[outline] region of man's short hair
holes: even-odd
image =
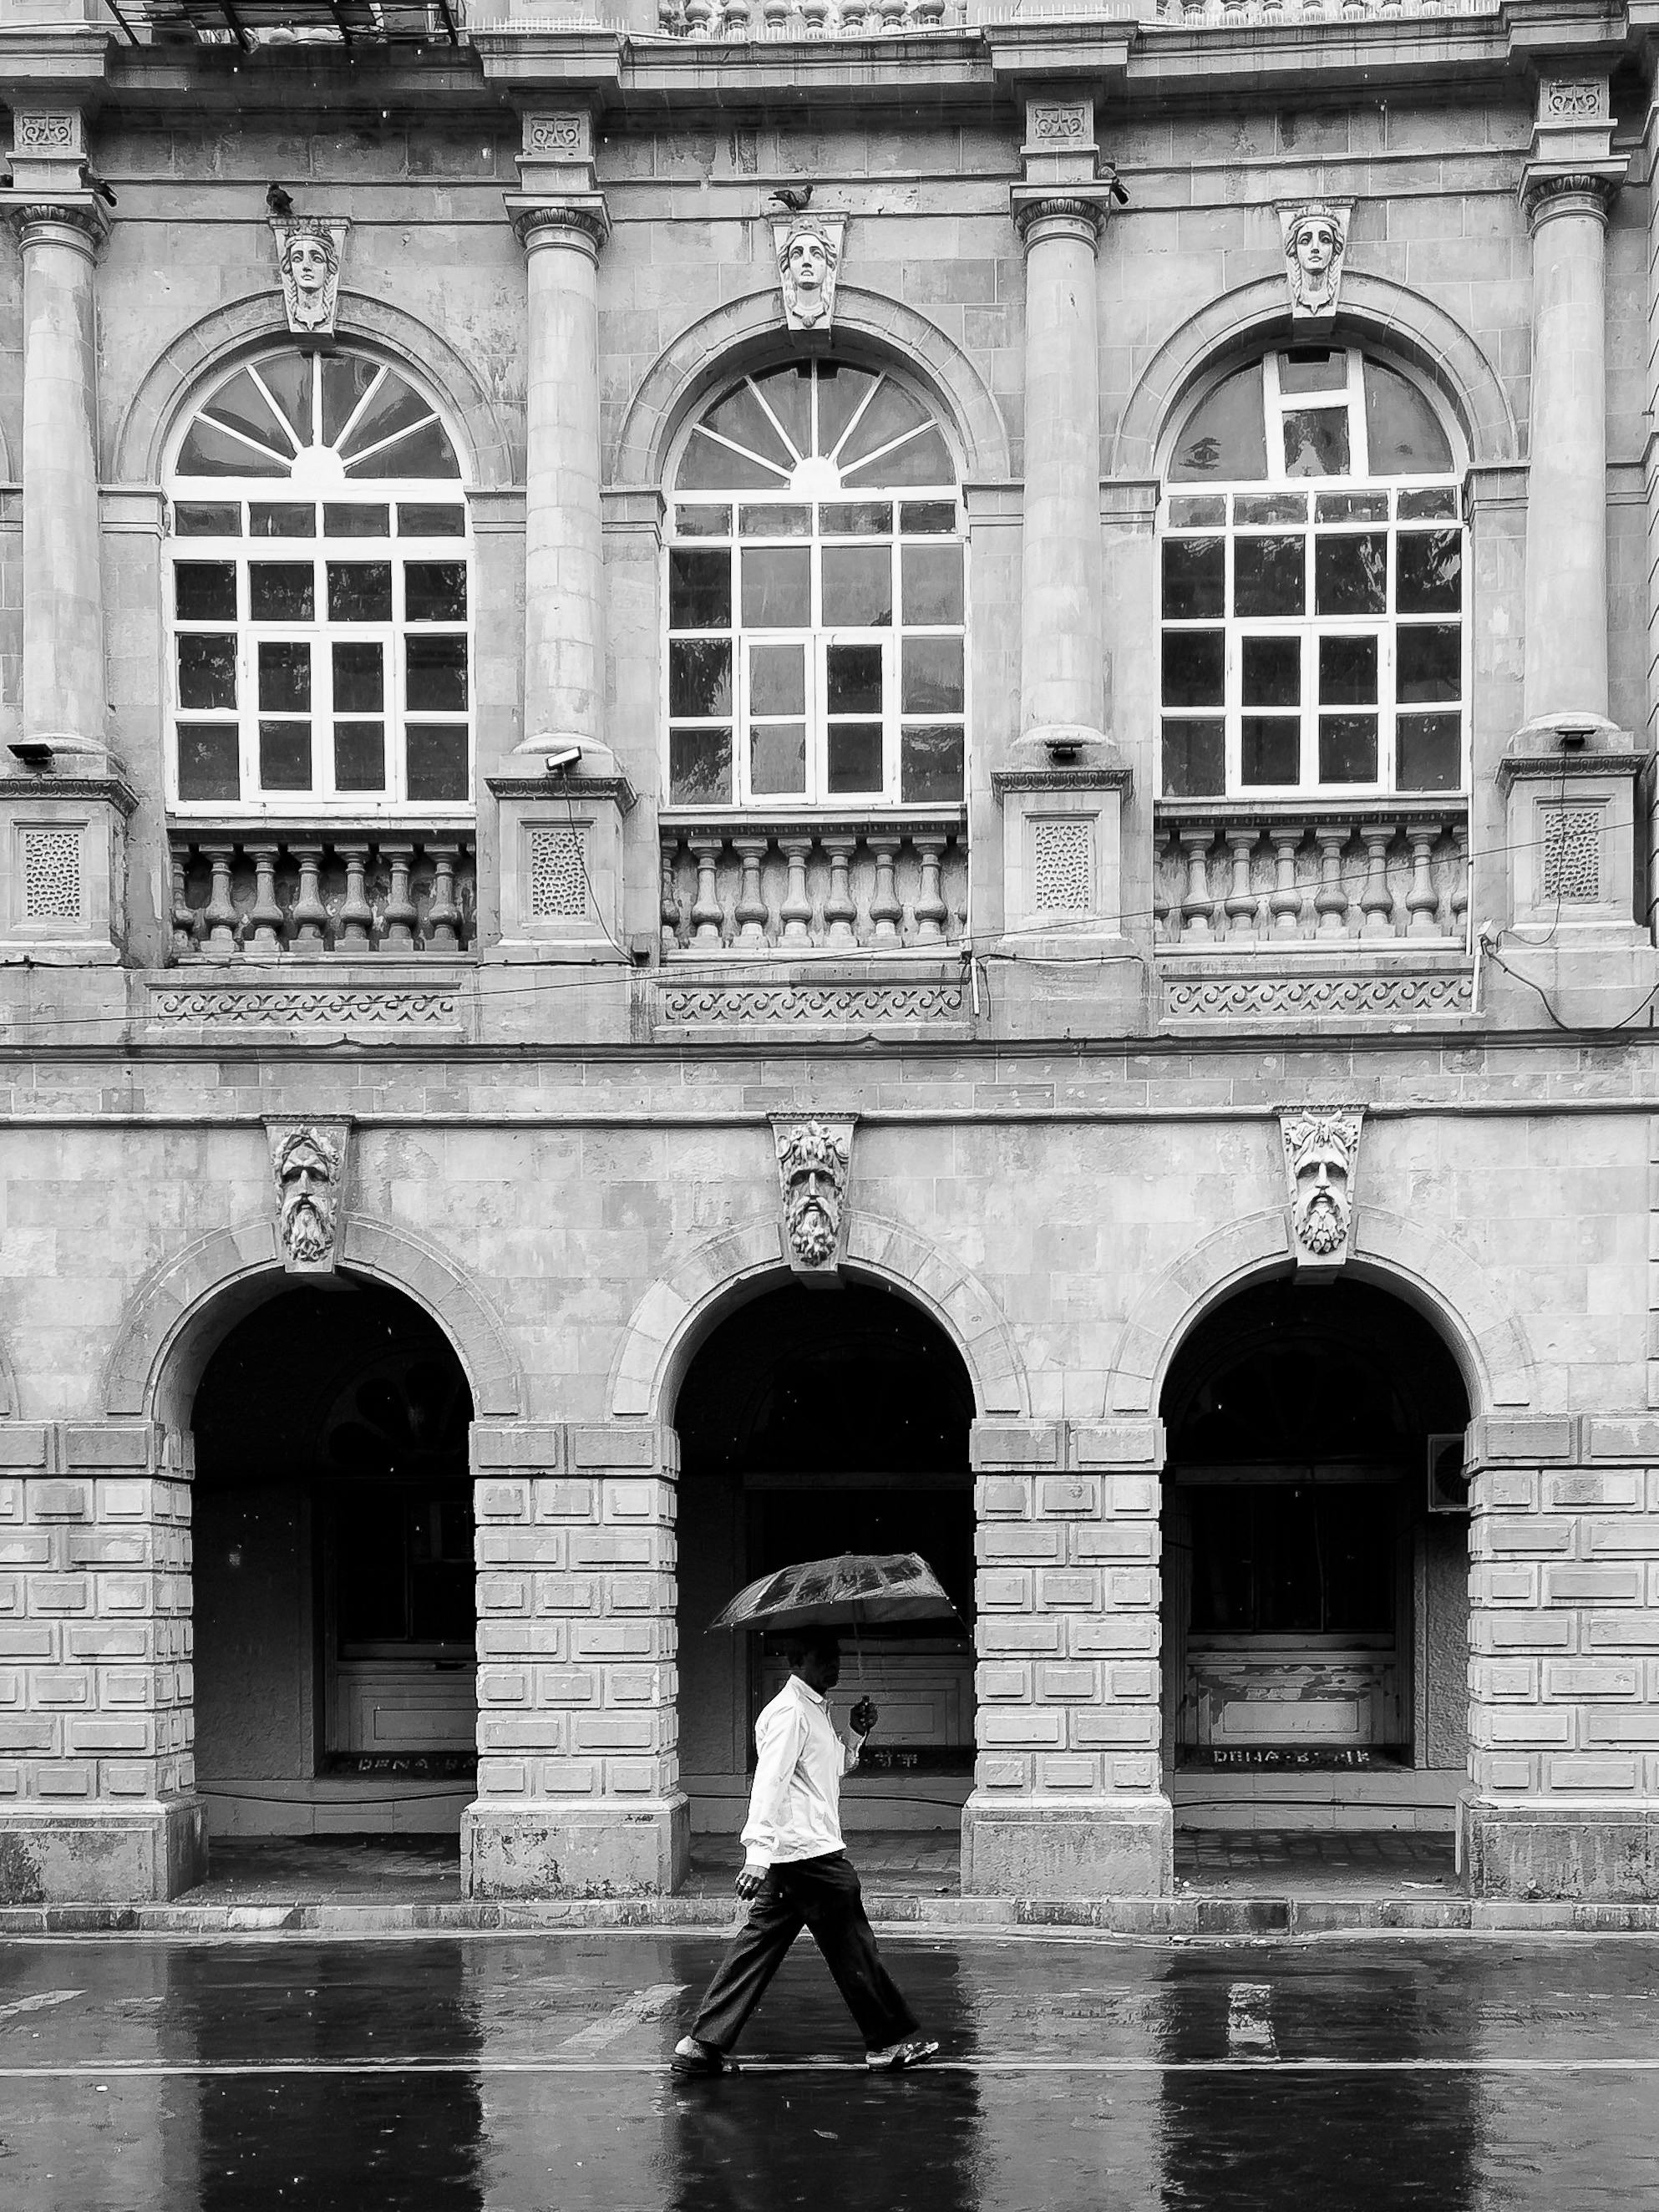
[[[799,1631],[790,1635],[783,1644],[783,1656],[791,1668],[798,1668],[811,1656],[817,1653],[839,1650],[839,1634],[832,1629]]]

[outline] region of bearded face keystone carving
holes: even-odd
[[[278,1229],[285,1268],[291,1273],[332,1273],[336,1267],[343,1211],[347,1131],[343,1124],[267,1124],[278,1213]]]
[[[1290,1243],[1299,1273],[1333,1273],[1346,1261],[1352,1246],[1354,1192],[1362,1120],[1362,1109],[1332,1108],[1282,1111],[1279,1117],[1290,1208]]]
[[[842,1243],[844,1200],[849,1176],[853,1122],[850,1116],[805,1119],[775,1119],[773,1123],[790,1265],[799,1273],[834,1275]]]

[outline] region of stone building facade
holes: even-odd
[[[450,1828],[474,1894],[674,1887],[693,1829],[731,1826],[771,1660],[704,1630],[749,1575],[840,1545],[928,1553],[962,1618],[854,1655],[885,1714],[884,1759],[848,1800],[854,1824],[961,1827],[965,1887],[1034,1897],[1163,1894],[1181,1822],[1443,1828],[1477,1894],[1648,1899],[1659,1892],[1659,1399],[1653,876],[1655,143],[1649,15],[1638,0],[979,9],[973,0],[624,0],[600,22],[556,1],[27,0],[0,21],[10,148],[0,283],[0,1893],[12,1899],[164,1897],[198,1880],[214,1834]]]

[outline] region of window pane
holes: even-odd
[[[469,790],[467,731],[464,725],[409,723],[406,732],[407,794],[411,802],[431,803],[468,800]]]
[[[672,729],[670,735],[670,804],[675,805],[732,803],[731,729],[726,728]]]
[[[1286,410],[1282,420],[1285,474],[1293,477],[1347,475],[1350,465],[1348,420],[1345,407]]]
[[[234,709],[237,704],[236,641],[234,635],[181,635],[178,640],[179,706],[186,709]]]
[[[264,359],[257,363],[259,379],[283,412],[301,447],[310,444],[313,433],[313,366],[311,356],[297,349]]]
[[[1301,641],[1296,637],[1247,638],[1243,641],[1242,700],[1246,707],[1298,707],[1301,697]]]
[[[375,479],[398,477],[429,479],[459,477],[459,466],[447,436],[434,421],[398,440],[382,451],[347,463],[346,472],[349,477]]]
[[[775,645],[752,645],[750,649],[750,714],[762,717],[804,715],[805,709],[805,645],[793,643]]]
[[[1377,362],[1366,361],[1364,374],[1370,471],[1373,476],[1444,474],[1451,471],[1453,460],[1449,441],[1430,403],[1407,378]]]
[[[290,441],[258,383],[245,369],[215,392],[204,410],[217,422],[228,424],[275,453],[286,456],[292,453]]]
[[[1163,549],[1163,614],[1168,619],[1218,618],[1225,614],[1225,540],[1220,537],[1165,538]]]
[[[1325,1487],[1253,1485],[1192,1491],[1193,1628],[1208,1635],[1364,1634],[1393,1629],[1395,1534],[1392,1492],[1383,1486],[1346,1484]]]
[[[732,710],[732,647],[729,639],[675,641],[670,644],[669,692],[671,716],[728,716]]]
[[[354,538],[384,538],[390,536],[390,516],[388,505],[363,503],[343,504],[327,503],[324,508],[324,531],[326,537]]]
[[[907,623],[961,623],[964,617],[963,548],[957,544],[905,546],[902,549],[902,619]]]
[[[285,502],[275,504],[254,502],[249,508],[249,536],[258,538],[313,538],[316,534],[316,507],[311,503]]]
[[[726,505],[702,505],[690,502],[679,504],[676,512],[676,529],[681,537],[718,538],[730,536],[732,509]]]
[[[328,562],[328,606],[330,620],[389,623],[392,617],[392,568],[389,562]]]
[[[429,403],[394,372],[387,372],[338,448],[346,459],[423,422],[434,412]]]
[[[741,556],[741,617],[746,625],[756,627],[807,628],[811,622],[811,550],[805,546],[744,549]]]
[[[1377,718],[1371,714],[1321,714],[1319,731],[1319,781],[1322,784],[1368,783],[1376,781],[1377,754]]]
[[[240,501],[225,503],[178,503],[173,511],[173,529],[176,536],[240,536],[242,523],[242,510]]]
[[[901,749],[901,799],[906,805],[942,804],[961,800],[964,791],[964,734],[960,726],[911,725],[903,728]]]
[[[235,563],[181,562],[175,564],[175,606],[178,617],[184,620],[235,620],[238,615]]]
[[[1176,483],[1206,478],[1221,482],[1253,482],[1266,478],[1267,466],[1261,367],[1258,362],[1226,378],[1194,410],[1181,435],[1170,473]]]
[[[1239,537],[1234,543],[1234,613],[1249,617],[1302,616],[1305,611],[1305,542],[1302,536],[1278,538]]]
[[[1401,489],[1397,495],[1397,514],[1401,521],[1442,519],[1455,520],[1458,518],[1457,494],[1455,486],[1440,486],[1430,488]]]
[[[1401,626],[1396,634],[1397,700],[1401,704],[1455,702],[1462,695],[1462,632],[1451,624],[1425,626]]]
[[[379,792],[386,788],[384,723],[377,720],[339,720],[334,724],[334,783],[339,791]]]
[[[893,594],[891,545],[885,544],[873,546],[826,546],[822,554],[822,620],[826,628],[885,627],[891,623]]]
[[[799,794],[805,789],[805,725],[799,722],[752,726],[750,734],[750,779],[751,791],[757,794]]]
[[[917,398],[892,380],[885,379],[836,457],[844,472],[905,433],[920,428],[928,421],[927,412]]]
[[[720,629],[730,627],[732,616],[732,558],[726,549],[674,548],[669,555],[669,623],[672,629]]]
[[[738,512],[738,533],[741,537],[763,538],[810,538],[812,532],[812,508],[806,505],[779,502],[743,506]]]
[[[1169,524],[1171,528],[1224,528],[1227,520],[1227,501],[1224,495],[1171,495],[1169,503]]]
[[[817,452],[826,455],[832,454],[867,394],[872,391],[877,380],[870,372],[829,362],[820,363],[816,385],[818,420]]]
[[[938,428],[931,427],[891,451],[854,465],[843,462],[844,478],[849,483],[860,474],[877,485],[898,487],[941,484],[952,481],[956,472],[944,439]]]
[[[781,437],[772,418],[747,380],[732,387],[704,414],[700,425],[732,442],[746,454],[770,464],[770,471],[759,479],[776,484],[793,470],[796,457]],[[730,471],[723,476],[709,476],[707,482],[740,488],[756,479]],[[688,456],[712,441],[694,434],[688,450]],[[723,447],[715,448],[724,453],[728,472],[740,458]]]
[[[905,714],[951,714],[962,713],[964,702],[963,642],[960,637],[921,638],[908,635],[904,640],[901,705]]]
[[[282,478],[289,475],[289,460],[258,448],[199,418],[191,429],[179,456],[178,472],[183,477],[233,477],[255,478]]]
[[[410,710],[440,712],[465,712],[468,704],[466,640],[463,637],[409,637],[404,640],[405,658],[406,704]]]
[[[362,356],[344,354],[325,357],[322,363],[322,425],[324,443],[335,445],[362,399],[380,374],[380,365]]]
[[[239,732],[234,724],[180,724],[177,732],[179,797],[182,802],[235,801],[240,799]]]
[[[1247,787],[1294,785],[1300,781],[1300,722],[1297,717],[1246,715],[1241,724],[1241,782]]]
[[[787,443],[803,456],[811,452],[811,398],[813,385],[812,363],[805,360],[763,373],[753,380],[783,432]]]
[[[824,536],[880,536],[890,534],[892,525],[892,507],[890,502],[860,502],[821,503],[818,511],[820,533]]]
[[[1377,521],[1386,523],[1389,518],[1389,494],[1380,492],[1316,495],[1315,518],[1317,522],[1327,523]]]
[[[901,507],[900,524],[902,532],[905,536],[953,533],[957,526],[957,511],[955,501],[905,501]]]
[[[254,562],[250,568],[250,617],[256,622],[308,622],[314,618],[314,572],[312,563],[277,563]]]
[[[400,503],[398,507],[398,531],[401,537],[465,537],[465,510],[464,505],[431,502]],[[326,513],[339,511],[331,508]]]
[[[384,705],[383,647],[378,642],[336,643],[332,646],[333,706],[336,713],[378,713]]]
[[[1350,637],[1324,637],[1319,641],[1319,696],[1322,705],[1375,704],[1378,696],[1378,640],[1374,636]]]
[[[1220,720],[1165,719],[1163,725],[1163,790],[1169,798],[1218,797],[1224,793],[1225,756],[1224,726]]]
[[[1431,532],[1403,532],[1397,539],[1396,610],[1401,614],[1460,612],[1462,562],[1462,531],[1453,529]]]
[[[1282,353],[1279,357],[1279,380],[1280,391],[1285,394],[1346,390],[1347,380],[1347,356],[1345,351],[1304,348]]]
[[[700,427],[694,429],[678,471],[678,483],[680,489],[757,490],[785,489],[788,479],[781,468],[769,467],[745,453],[739,453],[704,434]]]
[[[1306,493],[1297,491],[1255,495],[1238,495],[1233,501],[1235,523],[1241,526],[1273,525],[1291,523],[1306,524],[1310,502]]]
[[[1462,783],[1462,722],[1459,715],[1401,714],[1396,721],[1396,787],[1402,791],[1457,790]]]
[[[883,784],[882,733],[880,723],[830,724],[827,734],[827,787],[833,795],[879,793]]]
[[[264,791],[307,791],[312,787],[311,730],[308,721],[261,720],[258,730],[260,783]]]
[[[960,708],[960,644],[955,640],[906,641],[905,653],[904,702],[907,711],[951,711],[952,704]],[[878,645],[830,645],[826,651],[828,708],[831,714],[880,714],[883,704],[883,648]],[[921,659],[913,668],[912,655],[927,656],[941,647],[956,654],[956,700],[911,699],[912,688],[950,689],[950,671]]]
[[[1162,641],[1163,697],[1165,706],[1222,706],[1224,695],[1224,634],[1220,631],[1165,632]]]
[[[304,642],[264,642],[258,646],[258,705],[263,711],[276,714],[308,712],[311,705],[311,665],[309,645]]]
[[[1384,613],[1387,602],[1387,536],[1380,532],[1340,536],[1321,534],[1316,540],[1316,613],[1321,616],[1346,616]]]
[[[405,617],[410,622],[453,622],[465,620],[467,611],[467,580],[465,564],[461,562],[409,562],[404,564]]]

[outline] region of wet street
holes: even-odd
[[[266,2206],[433,2212],[775,2212],[799,2204],[836,2212],[1254,2212],[1291,2205],[1298,2212],[1569,2212],[1659,2207],[1659,1951],[1651,1939],[1365,1941],[1176,1947],[1104,1939],[888,1940],[893,1967],[943,2051],[926,2074],[871,2078],[821,1963],[803,1941],[751,2027],[741,2077],[679,2087],[665,2065],[719,1950],[710,1939],[617,1935],[301,1942],[286,1939],[12,1941],[0,1955],[0,2202],[11,2212],[231,2212]]]

